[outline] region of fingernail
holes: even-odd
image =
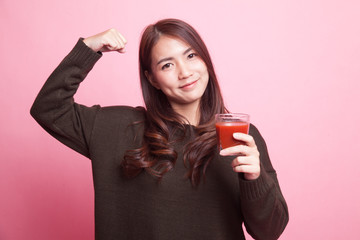
[[[221,150],[219,154],[222,155],[223,155],[227,152],[225,150]]]

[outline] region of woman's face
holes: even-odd
[[[163,34],[153,48],[151,55],[151,65],[152,73],[146,73],[148,79],[154,87],[161,90],[167,97],[173,108],[186,104],[199,104],[202,96],[207,86],[209,79],[209,75],[205,63],[191,47],[190,45],[180,39],[164,35]]]

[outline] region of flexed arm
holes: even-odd
[[[80,39],[72,50],[63,60],[50,76],[42,88],[35,100],[30,111],[35,120],[48,132],[57,139],[69,147],[90,158],[89,148],[91,133],[97,113],[100,108],[99,106],[87,107],[74,102],[74,96],[80,84],[84,79],[102,55],[100,51],[115,51],[124,52],[126,41],[117,30],[111,29],[101,33],[85,39]]]

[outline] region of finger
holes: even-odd
[[[120,49],[123,49],[125,47],[126,41],[126,40],[116,29],[112,28],[104,32],[104,46],[102,50],[105,51],[119,51],[123,52],[125,51]]]
[[[110,32],[111,33],[113,38],[116,40],[118,47],[117,51],[118,50],[119,52],[119,50],[124,48],[127,42],[127,41],[123,35],[118,31],[115,29],[111,29]]]
[[[125,43],[122,42],[122,39],[121,42],[120,41],[119,46],[116,50],[121,53],[125,53]]]
[[[116,50],[120,53],[125,53],[126,52],[125,48],[120,48],[122,49]]]
[[[119,33],[116,34],[116,35],[118,43],[118,48],[116,50],[120,53],[125,53],[125,46],[127,42],[125,38]]]
[[[112,40],[113,41],[109,41],[104,47],[104,51],[117,51],[119,49],[119,45],[116,41]]]
[[[224,149],[223,148],[220,152],[220,155],[225,156],[243,155],[249,155],[251,152],[252,151],[250,147],[246,145],[237,145],[232,147],[231,147]]]
[[[119,51],[124,52],[124,47],[125,47],[123,43],[117,39],[113,39],[109,40],[105,47],[107,50],[104,51]]]
[[[233,168],[240,165],[259,165],[259,161],[255,158],[251,157],[238,156],[240,157],[236,157],[232,162],[231,165]]]
[[[116,29],[114,28],[112,28],[108,30],[109,33],[120,42],[122,42],[124,44],[128,43],[127,42],[127,41],[123,35]]]
[[[113,36],[117,43],[118,47],[118,49],[120,49],[125,47],[125,42],[121,36],[119,35],[122,35],[118,32],[114,32],[114,36]]]
[[[238,132],[237,132],[233,134],[234,139],[245,142],[245,144],[251,147],[257,146],[256,145],[254,138],[250,135]]]
[[[249,174],[259,174],[260,172],[260,167],[253,165],[240,165],[233,167],[233,171],[235,172],[239,172]]]
[[[127,40],[126,39],[122,34],[118,32],[118,34],[121,40],[124,44],[127,44]]]

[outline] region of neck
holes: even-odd
[[[196,126],[199,124],[200,118],[200,106],[199,102],[194,102],[196,103],[186,104],[179,104],[173,103],[171,104],[174,111],[182,116],[192,125]]]

